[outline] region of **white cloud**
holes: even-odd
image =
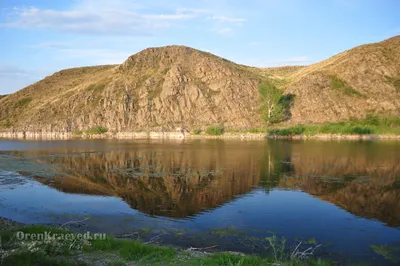
[[[242,23],[248,21],[244,18],[227,17],[225,16],[213,16],[208,18],[211,20],[215,20],[224,23]]]
[[[257,41],[252,41],[254,42],[249,42],[248,45],[255,46],[263,45],[264,43],[265,42]]]
[[[219,9],[215,8],[214,3],[206,1],[206,8],[195,8],[192,3],[180,1],[168,1],[160,0],[144,4],[137,3],[139,1],[117,0],[108,1],[104,0],[75,0],[74,5],[67,9],[63,10],[47,9],[42,9],[35,7],[17,7],[5,10],[6,14],[0,27],[31,29],[48,29],[61,32],[85,34],[88,35],[118,35],[141,36],[153,35],[158,30],[185,25],[189,22],[194,20],[198,23],[204,23],[204,27],[217,28],[216,32],[226,35],[228,31],[232,33],[234,27],[239,26],[248,20],[244,18],[232,16],[226,16],[226,14],[232,14],[232,11]],[[184,3],[190,5],[186,7],[180,6]],[[211,21],[212,25],[208,25]]]
[[[186,10],[182,9],[163,14],[150,14],[140,13],[128,5],[126,7],[122,6],[114,7],[96,5],[99,9],[88,9],[83,6],[78,6],[71,10],[67,10],[61,11],[57,10],[41,9],[33,7],[13,9],[8,15],[5,23],[0,24],[1,27],[36,29],[52,29],[66,32],[90,34],[104,34],[106,35],[121,34],[147,35],[152,31],[159,28],[169,27],[175,22],[193,19],[199,16],[199,12],[192,10]],[[88,0],[82,1],[87,2]]]
[[[234,30],[232,28],[224,27],[216,27],[211,30],[213,31],[219,34],[219,35],[230,36],[234,34]]]

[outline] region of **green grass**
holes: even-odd
[[[33,99],[31,97],[27,97],[22,99],[21,99],[16,102],[15,105],[16,108],[20,108],[24,107],[28,105],[32,102]]]
[[[268,135],[284,136],[303,135],[310,136],[320,134],[330,134],[353,135],[364,135],[377,134],[400,135],[400,117],[390,117],[388,116],[384,117],[369,115],[363,120],[351,119],[350,121],[331,123],[327,123],[311,125],[298,125],[287,128],[273,128],[268,131]]]
[[[288,136],[295,135],[302,135],[306,130],[305,126],[299,125],[297,126],[296,126],[288,128],[278,128],[270,129],[268,132],[269,135]]]
[[[213,126],[209,126],[206,130],[206,132],[208,135],[212,135],[216,136],[221,135],[224,133],[224,129],[223,126],[219,125],[211,125]]]
[[[249,133],[260,134],[266,133],[266,129],[254,128],[252,128],[248,130]]]
[[[92,246],[87,249],[87,251],[99,250],[100,251],[116,251],[119,255],[122,258],[129,261],[137,261],[144,260],[148,262],[159,262],[170,259],[174,258],[177,254],[177,250],[171,247],[160,246],[152,245],[146,245],[141,242],[121,239],[107,238],[107,240],[97,240],[92,242]]]
[[[94,265],[98,262],[108,262],[101,265],[124,265],[128,262],[132,262],[136,265],[180,265],[184,266],[195,265],[208,265],[213,266],[226,265],[245,266],[272,265],[277,262],[280,265],[314,265],[318,266],[333,265],[332,263],[325,261],[318,260],[300,261],[291,259],[282,249],[279,257],[267,257],[244,255],[239,255],[226,252],[212,253],[214,254],[195,253],[177,249],[172,247],[141,243],[141,242],[124,239],[117,239],[109,237],[103,240],[91,240],[81,248],[71,250],[70,245],[73,242],[61,242],[62,246],[60,249],[60,242],[54,241],[46,245],[54,245],[53,247],[43,246],[39,250],[30,248],[32,242],[10,241],[14,237],[16,232],[21,231],[28,233],[42,233],[49,231],[56,233],[71,233],[70,231],[62,229],[43,226],[28,226],[24,227],[15,228],[9,231],[4,230],[0,232],[3,244],[2,248],[6,251],[13,250],[17,250],[4,258],[2,265],[58,265],[62,266],[69,265]],[[273,243],[275,250],[277,246]]]
[[[335,76],[332,76],[331,79],[331,85],[333,88],[338,90],[347,95],[352,96],[356,96],[361,97],[362,95],[360,92],[345,84],[345,82]]]
[[[76,135],[84,135],[82,134],[95,135],[103,134],[109,131],[108,130],[108,129],[104,127],[100,126],[95,126],[97,127],[93,127],[86,130],[80,131],[74,131],[73,134]]]

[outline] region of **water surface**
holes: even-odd
[[[322,244],[316,251],[317,256],[332,258],[346,264],[360,261],[383,265],[394,265],[399,257],[400,237],[400,142],[308,141],[280,141],[160,140],[112,141],[102,140],[28,141],[0,140],[0,204],[1,216],[25,223],[60,223],[88,218],[82,225],[81,230],[90,230],[145,240],[157,236],[159,241],[185,247],[200,247],[217,246],[216,250],[230,250],[261,254],[271,252],[266,237],[275,236],[279,239],[286,238],[288,251],[301,242],[304,249]]]

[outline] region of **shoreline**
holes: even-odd
[[[223,266],[229,265],[270,266],[280,265],[295,266],[310,265],[321,266],[336,265],[332,261],[324,260],[314,257],[314,249],[304,257],[304,252],[297,249],[292,253],[285,253],[285,251],[272,252],[269,256],[249,254],[229,251],[212,251],[218,246],[212,246],[197,248],[192,247],[185,249],[164,244],[159,242],[154,238],[147,242],[136,240],[106,236],[98,239],[90,237],[90,232],[86,235],[90,238],[83,238],[84,234],[71,230],[67,227],[51,225],[30,225],[16,222],[0,216],[0,236],[4,241],[4,245],[0,247],[1,265],[39,265],[43,264],[50,265],[107,265],[111,266],[118,265],[180,265],[184,266],[188,265]]]
[[[351,135],[331,134],[301,135],[291,135],[287,136],[277,135],[269,135],[265,133],[227,132],[221,135],[209,135],[201,134],[197,135],[186,132],[124,132],[96,134],[88,134],[78,135],[68,132],[0,132],[0,139],[37,140],[60,140],[83,139],[106,139],[110,140],[115,139],[230,139],[253,140],[275,139],[286,140],[400,140],[400,135],[379,135],[375,134],[365,135]]]

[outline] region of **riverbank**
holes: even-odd
[[[246,265],[288,265],[320,265],[334,265],[330,262],[314,259],[311,254],[307,255],[303,252],[294,252],[288,254],[272,241],[270,249],[274,251],[271,257],[265,257],[246,255],[241,253],[229,252],[208,253],[214,247],[192,248],[184,250],[169,246],[161,246],[150,241],[145,243],[126,239],[117,239],[110,236],[101,236],[94,234],[83,234],[75,233],[63,226],[24,225],[0,217],[0,234],[1,240],[0,253],[2,265],[186,265],[235,265],[239,266]]]
[[[45,140],[58,140],[81,139],[226,139],[249,140],[278,139],[308,140],[400,140],[400,135],[394,134],[317,134],[313,135],[301,134],[294,134],[284,131],[277,134],[238,132],[226,132],[220,135],[195,134],[187,132],[127,132],[95,134],[85,134],[77,135],[72,133],[64,132],[0,132],[0,138],[7,139]]]

